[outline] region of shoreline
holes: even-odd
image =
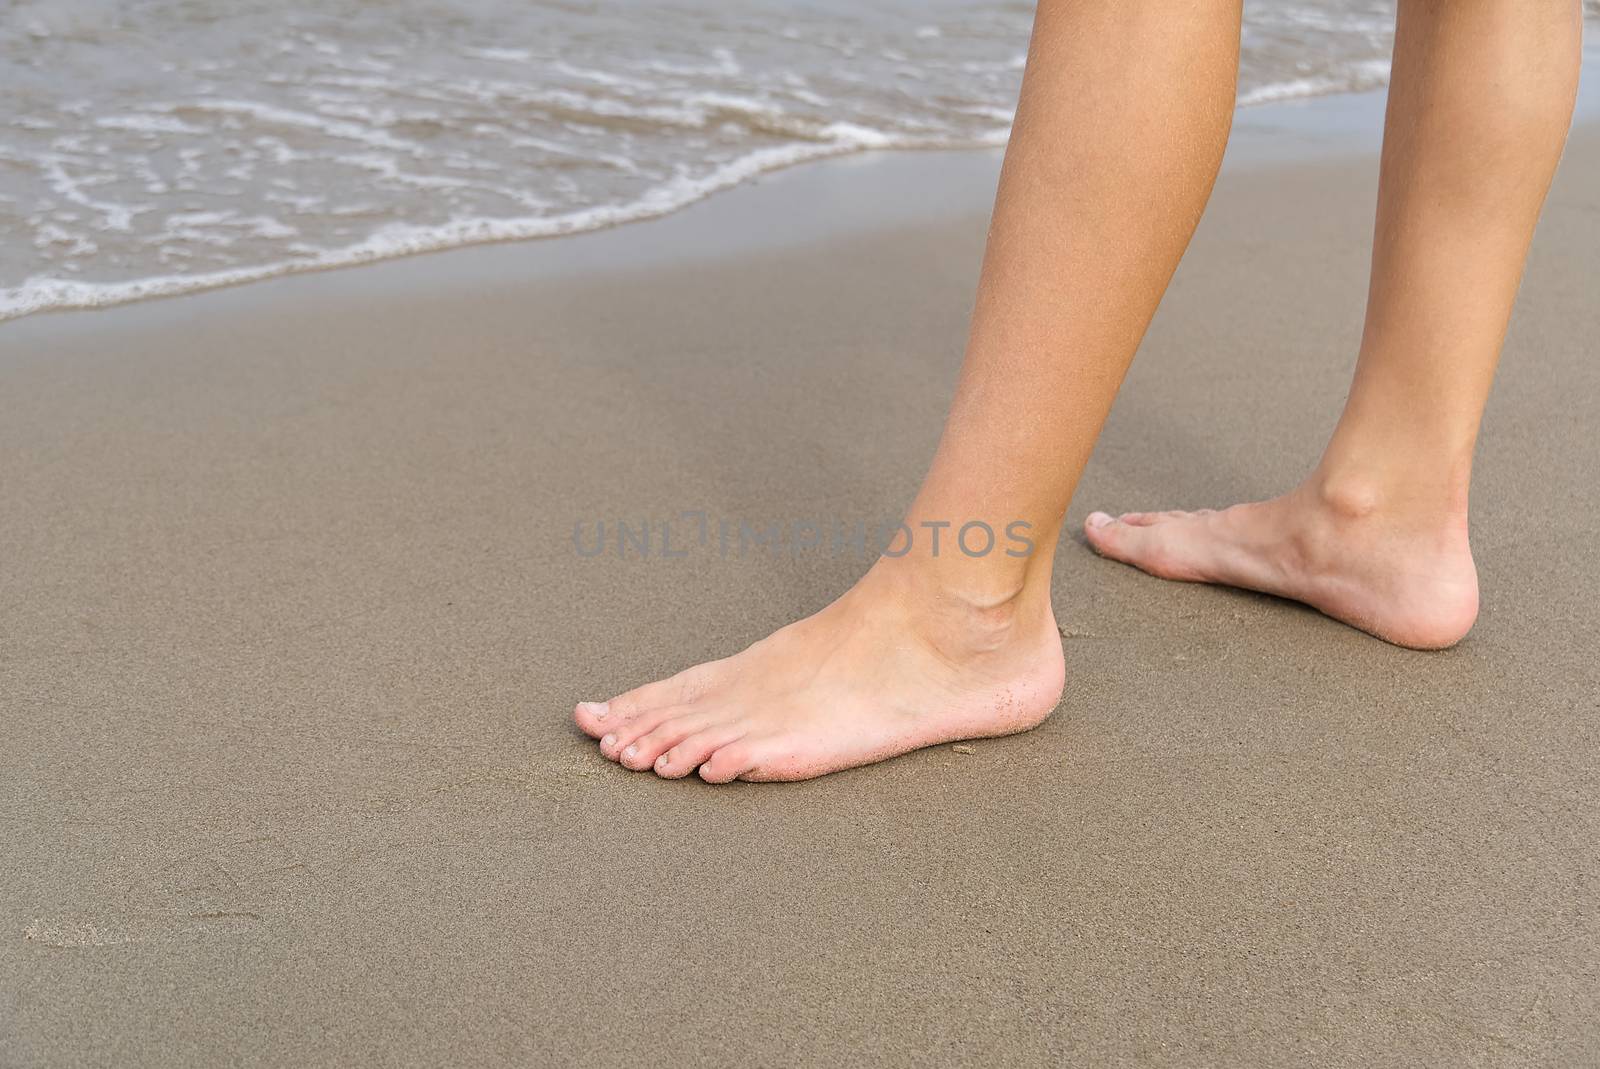
[[[800,198],[831,197],[855,226],[885,228],[928,221],[951,202],[982,203],[987,211],[1003,147],[972,146],[952,149],[903,147],[854,149],[757,170],[666,211],[569,233],[485,239],[305,268],[239,268],[242,277],[191,286],[176,278],[179,290],[130,297],[102,305],[41,308],[0,320],[0,339],[14,325],[30,320],[107,313],[153,302],[183,300],[220,292],[421,261],[506,248],[530,251],[511,262],[477,265],[463,259],[450,264],[470,275],[488,275],[499,270],[527,271],[533,279],[578,270],[612,270],[643,257],[649,263],[664,255],[696,260],[708,254],[725,254],[794,242],[797,235],[781,224],[787,207],[782,198],[760,198],[761,204],[725,204],[727,220],[699,212],[748,190],[776,186]],[[1238,107],[1224,169],[1291,166],[1339,155],[1377,152],[1387,89],[1264,101]],[[1600,41],[1585,41],[1585,65],[1573,128],[1600,121]],[[837,188],[852,175],[867,186],[854,203],[873,205],[876,215],[853,211],[849,191]],[[705,231],[719,226],[748,228],[758,242],[705,237]],[[647,229],[690,214],[695,222],[665,233]],[[638,236],[637,242],[579,244],[619,233]],[[906,198],[881,193],[889,183],[900,183]],[[829,220],[821,233],[835,233],[839,222]],[[395,273],[396,285],[413,284]]]

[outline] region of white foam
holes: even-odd
[[[657,88],[653,83],[634,78],[623,76],[618,74],[585,67],[579,67],[562,61],[558,61],[550,65],[551,69],[569,76],[611,87],[647,91],[651,91]]]
[[[150,205],[126,205],[99,200],[86,193],[85,189],[104,181],[103,178],[71,176],[65,169],[67,161],[59,157],[51,156],[40,161],[40,169],[50,187],[66,200],[97,212],[103,217],[102,226],[110,231],[129,231],[134,216],[152,210]]]
[[[468,218],[430,226],[390,223],[359,243],[336,249],[310,249],[298,259],[190,275],[166,275],[112,283],[91,282],[35,276],[12,288],[0,289],[0,321],[41,311],[100,308],[150,298],[180,295],[311,270],[348,266],[481,243],[542,238],[587,231],[662,216],[763,173],[807,161],[874,148],[936,147],[930,142],[893,135],[849,123],[836,123],[824,129],[833,140],[765,148],[746,154],[700,177],[680,175],[654,187],[632,202],[597,206],[553,216],[510,218]]]
[[[197,135],[206,133],[204,129],[182,121],[172,116],[139,114],[111,116],[96,119],[95,124],[99,128],[157,135],[170,134]]]
[[[464,48],[464,54],[476,58],[500,62],[515,63],[526,62],[534,57],[530,51],[523,49],[496,48]]]
[[[1390,63],[1386,60],[1370,60],[1351,64],[1337,73],[1287,80],[1258,86],[1239,94],[1237,104],[1241,107],[1347,92],[1356,92],[1380,88],[1387,85],[1390,73]]]
[[[204,99],[180,105],[167,104],[158,106],[163,111],[185,110],[249,116],[265,124],[297,127],[316,131],[333,137],[356,141],[373,146],[415,154],[426,151],[415,143],[395,137],[385,131],[342,119],[249,101],[226,99]]]

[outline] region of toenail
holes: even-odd
[[[624,750],[624,755],[628,757],[633,757],[637,755],[638,749],[636,745],[631,745]]]
[[[608,715],[609,707],[609,703],[605,702],[589,702],[584,703],[587,707],[588,712],[597,720],[602,720]]]
[[[1087,518],[1088,525],[1095,528],[1103,527],[1113,522],[1113,517],[1103,512],[1097,511],[1091,513]]]
[[[614,734],[606,734],[601,740],[601,745],[607,747],[613,746],[617,741]]]
[[[656,764],[660,766],[664,766],[670,763],[670,757],[668,753],[664,753],[657,759]]]

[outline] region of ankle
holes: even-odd
[[[1466,479],[1411,478],[1357,468],[1331,465],[1325,462],[1305,482],[1299,491],[1317,512],[1336,525],[1357,527],[1381,524],[1385,527],[1450,534],[1465,533],[1467,514]]]
[[[907,560],[881,559],[862,582],[866,586],[880,588],[906,616],[906,624],[950,657],[997,652],[1017,643],[1032,643],[1042,631],[1055,632],[1047,579],[1030,581],[1026,573],[994,575],[930,567]]]

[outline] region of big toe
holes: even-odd
[[[1138,550],[1148,542],[1149,529],[1146,525],[1129,522],[1130,517],[1143,514],[1131,514],[1127,517],[1117,517],[1096,510],[1087,517],[1084,526],[1085,535],[1092,548],[1104,556],[1130,563]]]
[[[1192,569],[1188,567],[1183,555],[1174,548],[1183,540],[1174,537],[1173,526],[1162,523],[1139,524],[1112,517],[1102,512],[1095,512],[1085,522],[1085,535],[1091,546],[1103,556],[1132,565],[1160,578],[1181,579],[1191,578]]]
[[[579,728],[592,738],[599,738],[604,735],[614,720],[607,702],[578,702],[574,711],[574,721]]]

